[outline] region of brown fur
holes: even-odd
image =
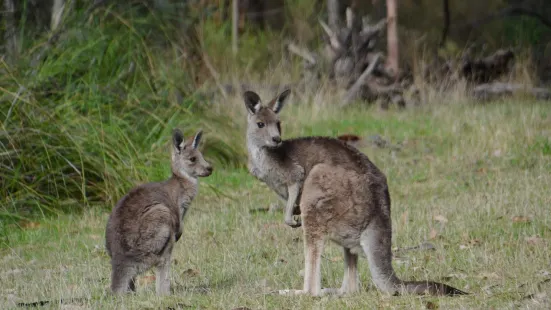
[[[281,294],[303,294],[320,295],[324,293],[336,293],[340,294],[357,292],[359,288],[357,265],[358,254],[363,253],[367,256],[373,281],[380,290],[391,294],[406,293],[441,295],[456,295],[465,293],[448,285],[432,282],[411,282],[399,280],[392,267],[391,239],[392,235],[390,209],[391,202],[385,175],[362,153],[342,140],[325,137],[305,137],[281,141],[278,115],[288,94],[287,90],[270,102],[267,106],[263,106],[258,95],[248,91],[244,95],[246,107],[249,111],[247,133],[247,141],[249,153],[249,169],[254,176],[264,182],[283,198],[287,200],[285,222],[293,227],[299,226],[290,217],[295,206],[299,201],[304,235],[305,259],[305,274],[303,290],[281,290]],[[340,289],[321,289],[320,266],[324,242],[328,238],[344,248],[345,266],[343,282]]]
[[[156,274],[156,289],[158,294],[169,294],[170,289],[169,274],[171,254],[175,243],[182,236],[182,220],[193,199],[197,195],[198,187],[197,177],[206,177],[212,173],[212,166],[204,160],[202,154],[196,149],[201,137],[201,131],[191,140],[185,143],[180,130],[175,130],[173,136],[172,165],[172,177],[164,182],[151,183],[135,187],[117,203],[108,220],[106,231],[106,247],[111,260],[112,269],[111,290],[115,293],[121,293],[135,290],[135,277],[141,273],[152,267],[157,267]]]

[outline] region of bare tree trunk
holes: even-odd
[[[55,31],[59,25],[64,11],[65,5],[65,1],[63,0],[54,0],[52,8],[51,19],[51,31]]]
[[[14,61],[19,53],[19,46],[15,21],[14,15],[15,13],[15,5],[13,0],[4,0],[5,24],[5,30],[4,39],[6,43],[6,49],[9,61]]]
[[[397,27],[397,11],[396,0],[386,0],[387,8],[387,18],[388,22],[387,31],[387,51],[388,49],[387,67],[391,73],[395,76],[397,76],[399,72],[399,49]]]
[[[339,11],[340,13],[339,6],[339,0],[327,0],[328,19],[329,27],[334,31],[339,28],[340,21],[339,18]]]
[[[233,0],[232,7],[232,50],[234,55],[236,55],[238,51],[238,34],[239,14],[239,5],[238,0]]]

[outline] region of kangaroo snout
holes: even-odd
[[[277,144],[281,143],[281,141],[282,141],[280,136],[274,136],[273,138],[272,136],[272,141],[276,143]]]
[[[212,165],[209,165],[204,168],[205,172],[201,174],[202,177],[206,177],[211,175],[213,171],[213,169]]]

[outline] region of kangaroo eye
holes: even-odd
[[[190,160],[191,162],[195,162],[196,161],[196,157],[191,157]]]
[[[262,122],[258,122],[257,125],[259,128],[262,128],[266,125]]]

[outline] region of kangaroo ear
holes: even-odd
[[[261,105],[261,100],[259,96],[259,95],[252,91],[247,91],[243,94],[244,102],[245,100],[245,105],[250,114],[255,114],[260,109]]]
[[[184,138],[183,134],[180,129],[177,128],[173,130],[173,145],[176,152],[180,153],[184,145]]]
[[[200,129],[195,135],[192,142],[192,148],[196,150],[201,140],[203,132],[202,133],[202,129]]]
[[[287,89],[280,94],[271,101],[268,105],[269,108],[273,110],[276,114],[280,112],[284,105],[286,100],[291,92],[291,90]]]

